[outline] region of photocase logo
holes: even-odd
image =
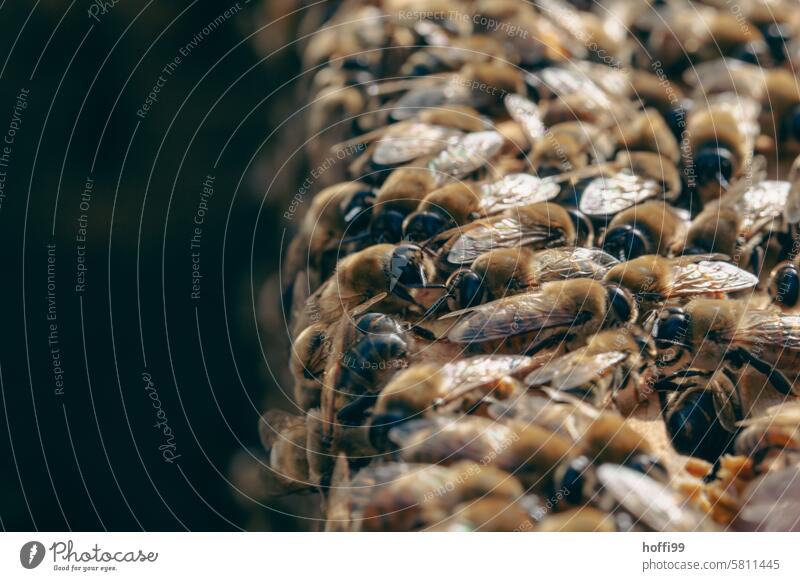
[[[35,541],[30,541],[23,545],[20,551],[20,561],[23,567],[27,569],[33,569],[40,565],[45,556],[45,548],[42,543]]]

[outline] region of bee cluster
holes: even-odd
[[[310,178],[291,212],[303,212],[282,273],[290,316],[295,413],[268,411],[261,418],[260,435],[270,457],[265,477],[272,495],[320,491],[326,530],[473,530],[530,531],[792,529],[800,518],[800,317],[795,311],[800,300],[800,161],[800,85],[793,71],[800,19],[790,0],[706,1],[345,0],[326,12],[304,49],[304,66],[314,72],[307,112]]]

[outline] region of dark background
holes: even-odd
[[[241,528],[289,529],[299,526],[290,518],[235,491],[234,485],[259,489],[251,470],[258,458],[257,419],[267,402],[280,404],[286,382],[283,330],[258,338],[255,310],[273,308],[261,285],[276,269],[286,225],[280,221],[296,159],[284,138],[270,135],[294,105],[297,87],[283,84],[299,66],[293,45],[268,55],[291,35],[291,18],[248,39],[270,16],[268,3],[240,1],[241,11],[202,39],[168,79],[145,120],[136,115],[165,65],[207,25],[235,3],[220,1],[174,2],[121,0],[95,23],[87,14],[91,1],[23,1],[0,2],[0,68],[0,122],[0,139],[6,134],[19,90],[29,88],[28,105],[14,142],[0,217],[0,256],[3,264],[0,287],[0,526],[6,530],[227,530]],[[189,242],[204,180],[209,173],[216,177],[201,238],[201,299],[190,300],[192,265]],[[48,335],[47,244],[55,244],[55,303],[64,395],[57,395]],[[174,437],[176,462],[165,462],[158,447],[166,442],[141,375],[149,373]],[[76,293],[78,217],[87,214],[86,290]],[[79,209],[87,176],[95,181],[89,210]],[[270,192],[268,180],[287,157],[293,159]]]

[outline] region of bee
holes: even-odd
[[[742,495],[741,505],[735,515],[734,525],[737,530],[756,531],[797,532],[800,528],[800,522],[797,517],[800,507],[797,502],[800,477],[797,465],[783,469],[769,472],[751,482]]]
[[[605,285],[590,279],[575,279],[549,282],[533,291],[500,299],[446,315],[442,318],[459,317],[447,334],[447,339],[453,343],[488,347],[497,343],[516,352],[531,355],[544,349],[560,349],[573,350],[585,344],[587,339],[602,329],[636,321],[638,314],[636,303],[630,291],[613,285]]]
[[[396,446],[398,455],[405,462],[449,465],[461,460],[475,461],[516,475],[525,487],[532,487],[536,490],[549,490],[553,468],[574,454],[573,444],[566,439],[534,424],[522,424],[507,422],[501,424],[483,417],[473,415],[456,418],[441,416],[408,421],[392,428],[389,432],[389,440]]]
[[[745,175],[751,163],[756,139],[760,132],[758,120],[761,108],[758,102],[746,96],[733,93],[720,93],[706,98],[707,106],[697,106],[690,111],[687,121],[688,142],[691,153],[691,167],[684,169],[694,174],[687,177],[693,182],[701,203],[706,204],[719,197],[729,188],[732,179]]]
[[[387,446],[387,433],[395,425],[407,420],[433,413],[460,412],[478,412],[488,401],[508,399],[521,385],[513,378],[522,376],[532,364],[532,360],[526,356],[480,355],[442,364],[422,363],[413,365],[394,376],[379,395],[370,420],[370,441],[377,450],[385,450]]]
[[[363,304],[368,300],[377,299],[375,308],[385,312],[401,312],[413,305],[424,306],[420,301],[432,303],[438,295],[429,299],[428,293],[441,293],[442,285],[434,285],[429,282],[436,276],[434,262],[420,247],[410,244],[377,244],[345,257],[339,261],[333,275],[308,300],[302,312],[298,314],[295,329],[302,329],[310,322],[330,325],[339,319],[343,313]]]
[[[298,231],[288,248],[283,271],[285,282],[284,294],[287,298],[300,299],[290,301],[296,304],[302,304],[309,293],[313,293],[331,274],[339,257],[347,251],[347,246],[342,246],[341,241],[345,236],[357,234],[369,227],[376,192],[362,182],[348,182],[326,188],[315,195],[308,210],[303,218]],[[297,280],[301,272],[306,276]]]
[[[666,376],[691,368],[712,373],[724,364],[742,368],[746,364],[765,377],[777,392],[785,396],[792,395],[800,348],[800,318],[780,314],[774,311],[750,308],[744,300],[695,298],[683,307],[671,306],[662,309],[653,322],[652,333],[660,351],[658,364],[662,375]]]
[[[494,130],[467,134],[452,142],[441,152],[425,163],[425,159],[420,162],[398,168],[391,172],[376,196],[372,230],[383,235],[384,240],[396,242],[402,238],[402,222],[408,214],[416,209],[420,202],[426,195],[452,181],[456,181],[482,168],[498,154],[506,139]]]
[[[551,126],[545,134],[544,138],[533,144],[529,161],[538,176],[547,177],[585,168],[593,163],[601,163],[611,158],[616,146],[608,132],[599,127],[586,122],[574,121],[567,121]]]
[[[469,268],[460,268],[449,277],[445,284],[447,290],[439,301],[442,306],[446,303],[450,311],[455,311],[530,290],[546,282],[576,278],[601,278],[610,267],[619,262],[600,249],[577,247],[567,247],[536,251],[526,247],[515,247],[492,250],[478,257]]]
[[[310,491],[313,486],[309,479],[309,470],[306,449],[307,428],[304,418],[278,410],[270,410],[263,415],[259,424],[259,433],[262,445],[269,455],[269,461],[264,479],[267,491],[270,496],[277,496],[294,493]]]
[[[320,405],[321,388],[330,348],[330,339],[328,335],[329,326],[320,323],[316,323],[304,329],[291,344],[290,370],[294,381],[294,400],[301,409],[308,410]]]
[[[621,120],[617,127],[620,135],[614,140],[618,143],[618,148],[624,152],[649,152],[662,158],[661,166],[666,165],[671,169],[680,159],[681,154],[678,142],[672,129],[659,111],[651,108],[647,108],[634,116],[629,124],[625,120]],[[663,169],[659,168],[659,173],[664,173]]]
[[[674,201],[681,195],[680,177],[672,162],[656,153],[648,152],[620,152],[615,162],[608,165],[602,173],[584,186],[580,196],[579,209],[588,216],[598,218],[615,215],[636,205],[658,198]]]
[[[578,243],[576,230],[571,214],[560,205],[547,202],[541,202],[508,209],[495,216],[475,221],[464,226],[443,232],[436,237],[438,242],[444,241],[440,253],[445,264],[457,266],[471,263],[481,255],[493,249],[523,246],[540,249],[551,247],[568,246]]]
[[[622,261],[628,260],[649,254],[669,255],[676,244],[683,240],[686,230],[685,222],[679,213],[668,204],[660,201],[652,201],[640,204],[619,213],[611,220],[601,240],[601,247],[609,254]]]
[[[367,467],[359,471],[350,483],[338,485],[327,522],[327,530],[376,531],[403,531],[430,530],[453,518],[460,520],[459,513],[467,509],[465,505],[477,502],[492,501],[512,508],[524,494],[524,490],[517,478],[496,468],[462,460],[447,467],[414,463],[396,463]]]
[[[645,255],[614,266],[606,274],[604,278],[605,282],[626,288],[639,300],[640,310],[644,313],[668,301],[675,303],[674,299],[686,299],[700,295],[711,295],[717,297],[732,293],[754,289],[759,282],[757,277],[724,260],[719,260],[719,255],[705,255],[687,256],[669,259],[656,255]]]
[[[766,252],[765,247],[770,240],[770,235],[783,229],[783,221],[782,216],[788,200],[791,187],[791,182],[768,180],[760,180],[754,183],[744,179],[736,182],[729,192],[703,209],[690,224],[682,250],[685,254],[716,252],[726,254],[733,257],[745,257],[751,270],[758,273],[761,269]]]
[[[563,177],[542,179],[526,173],[511,173],[497,180],[478,184],[462,181],[449,184],[428,194],[405,220],[403,224],[404,239],[419,242],[429,240],[444,231],[457,226],[463,226],[474,220],[493,216],[503,211],[527,205],[551,200],[558,196],[561,190],[560,181]]]
[[[653,341],[638,325],[627,328],[602,331],[588,340],[585,347],[554,359],[530,373],[525,379],[525,383],[529,388],[540,389],[547,387],[554,390],[564,391],[590,401],[597,407],[601,408],[614,406],[627,416],[639,405],[646,402],[651,392],[650,385],[656,353]]]

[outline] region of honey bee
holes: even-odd
[[[770,384],[782,395],[791,395],[798,365],[800,317],[781,315],[773,311],[749,308],[746,301],[696,298],[683,307],[674,306],[666,307],[655,318],[652,329],[653,336],[660,351],[658,364],[662,374],[666,376],[691,368],[707,372],[714,372],[724,364],[740,368],[746,364],[767,378]]]
[[[525,247],[516,247],[492,250],[478,257],[469,268],[460,268],[451,275],[445,284],[447,290],[439,301],[442,306],[446,303],[452,312],[530,290],[546,282],[576,278],[601,278],[610,267],[617,264],[617,260],[601,250],[581,247],[567,247],[538,251]]]
[[[515,477],[496,468],[462,460],[447,467],[413,463],[396,463],[367,467],[358,472],[351,482],[338,486],[338,491],[332,499],[332,509],[327,522],[327,530],[378,531],[407,531],[430,530],[442,525],[452,518],[460,520],[459,513],[466,509],[462,505],[485,501],[494,501],[512,508],[524,494],[524,489]]]
[[[483,417],[473,415],[456,418],[441,416],[408,421],[392,428],[389,432],[389,439],[397,448],[397,453],[404,462],[450,465],[462,459],[477,462],[514,474],[525,486],[540,490],[550,490],[553,468],[575,453],[570,441],[552,432],[534,424],[498,423]]]
[[[657,200],[640,204],[619,213],[612,219],[602,238],[601,245],[604,251],[622,261],[628,260],[649,254],[669,255],[676,244],[684,239],[686,228],[685,222],[679,213],[668,204]]]
[[[753,459],[753,470],[757,474],[780,470],[796,464],[800,453],[800,404],[796,401],[789,401],[767,408],[763,414],[758,416],[741,421],[738,425],[742,428],[736,439],[735,446],[736,453]]]
[[[475,412],[488,401],[508,399],[521,385],[513,378],[523,376],[533,361],[525,356],[481,355],[443,364],[429,363],[415,364],[394,376],[379,395],[369,422],[371,444],[378,450],[386,450],[388,430],[406,420],[434,413],[459,412]]]
[[[477,184],[462,181],[448,184],[430,193],[421,201],[416,210],[407,217],[403,224],[404,237],[409,240],[420,242],[425,241],[450,228],[463,225],[483,217],[491,217],[503,211],[527,205],[551,200],[558,196],[561,190],[560,181],[570,176],[541,179],[533,175],[522,173],[511,173],[498,180]]]
[[[620,152],[615,162],[607,165],[607,169],[584,186],[580,196],[579,209],[588,216],[599,218],[615,215],[636,205],[658,198],[675,201],[681,193],[680,177],[672,162],[656,153],[648,152]]]
[[[640,308],[643,312],[674,299],[685,299],[700,295],[710,295],[719,296],[755,288],[759,281],[757,277],[714,255],[698,255],[667,259],[655,254],[636,258],[612,267],[604,277],[605,282],[627,288],[640,302]]]
[[[508,209],[496,216],[474,221],[463,227],[446,231],[437,236],[438,241],[445,241],[440,250],[444,263],[455,266],[471,263],[482,254],[497,248],[508,248],[522,246],[541,249],[551,247],[574,245],[578,243],[576,230],[571,214],[560,205],[547,202],[541,202]]]
[[[292,343],[290,363],[290,369],[294,382],[294,400],[301,409],[308,410],[320,405],[321,388],[330,348],[330,341],[328,335],[329,326],[318,323],[305,328]]]
[[[533,144],[529,161],[538,176],[547,177],[585,168],[592,163],[601,163],[611,158],[615,149],[616,145],[610,137],[608,132],[597,126],[585,122],[573,121],[567,121],[551,126],[545,134],[544,138]]]
[[[425,163],[416,163],[398,168],[391,172],[376,196],[372,230],[382,235],[385,240],[396,242],[401,239],[403,219],[416,208],[426,195],[452,181],[456,181],[484,167],[500,151],[506,139],[494,130],[467,134],[449,144],[444,150]]]
[[[683,254],[718,252],[733,257],[744,257],[749,268],[756,273],[760,272],[766,253],[766,247],[773,233],[783,228],[782,215],[788,199],[791,183],[783,181],[764,180],[752,183],[747,180],[740,180],[724,195],[704,208],[690,224],[683,247]]]
[[[394,245],[388,244],[375,244],[340,260],[333,275],[308,300],[303,310],[297,316],[296,329],[303,329],[309,322],[329,325],[338,320],[343,313],[364,304],[367,300],[376,299],[376,308],[384,312],[401,312],[413,305],[427,307],[419,301],[433,303],[445,286],[430,284],[436,274],[432,260],[420,247],[409,244]],[[430,292],[438,293],[434,298],[427,297]]]
[[[614,406],[624,414],[629,414],[640,404],[646,402],[650,394],[649,379],[653,374],[656,352],[651,338],[638,326],[602,331],[588,340],[585,347],[554,359],[530,373],[525,379],[525,384],[530,388],[539,389],[548,388],[573,394],[582,399],[587,399],[599,408]]]
[[[285,292],[289,298],[294,292],[299,299],[291,302],[302,304],[309,293],[313,293],[330,275],[340,255],[348,250],[339,243],[346,235],[359,233],[369,226],[375,194],[369,186],[360,182],[338,184],[327,188],[315,195],[308,210],[303,218],[298,231],[288,248],[284,266]],[[299,273],[304,273],[305,277],[298,282]]]
[[[259,433],[262,444],[269,455],[269,463],[264,479],[268,495],[277,496],[311,490],[312,485],[309,479],[309,471],[306,453],[306,444],[307,430],[304,418],[277,410],[270,410],[263,415],[259,424]]]
[[[689,177],[695,182],[695,188],[701,202],[705,204],[719,197],[729,188],[732,179],[745,175],[751,163],[756,139],[760,132],[758,120],[761,108],[758,102],[746,96],[733,93],[720,93],[706,98],[707,106],[697,106],[690,111],[687,121],[687,128],[692,159],[692,167],[686,169],[693,170],[694,175]]]
[[[605,285],[590,279],[574,279],[546,283],[533,291],[496,300],[485,304],[448,314],[442,318],[460,317],[447,334],[448,341],[458,344],[470,344],[478,346],[490,342],[499,342],[507,347],[529,355],[544,349],[558,348],[572,350],[583,345],[588,338],[604,328],[637,321],[638,312],[635,300],[628,290],[612,285]]]

